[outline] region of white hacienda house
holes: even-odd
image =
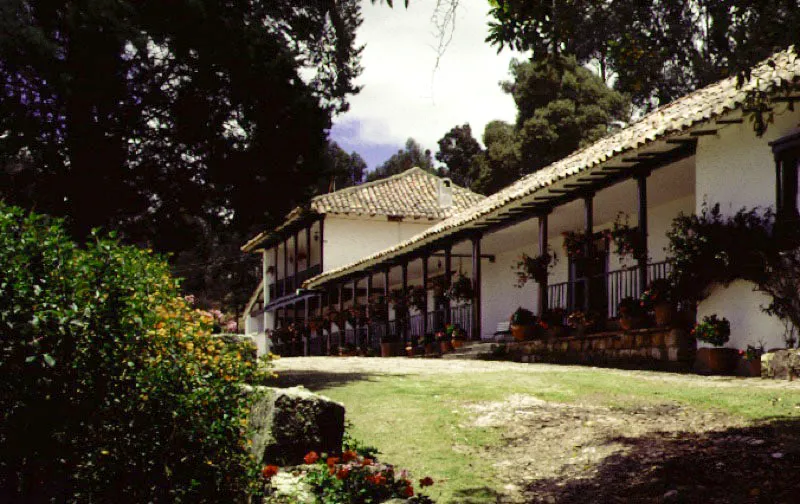
[[[484,197],[454,184],[449,179],[437,177],[419,168],[413,168],[398,175],[318,196],[312,199],[307,208],[294,209],[279,227],[256,236],[242,247],[243,252],[261,254],[263,258],[263,279],[245,309],[245,332],[261,335],[257,338],[260,350],[266,349],[265,331],[284,327],[293,322],[308,320],[309,314],[320,310],[323,306],[352,305],[354,297],[365,296],[366,285],[361,287],[339,283],[329,296],[297,289],[308,279],[337,270],[363,258],[403,242],[436,224],[480,202]],[[348,331],[352,340],[355,328],[349,326],[341,331]],[[384,288],[377,280],[369,288]],[[393,275],[388,282],[400,282]],[[408,274],[419,275],[412,269]]]
[[[335,325],[310,333],[319,350],[333,338],[352,337],[395,334],[404,340],[438,330],[449,321],[459,322],[473,339],[490,337],[519,305],[538,313],[548,308],[593,310],[614,318],[622,297],[639,295],[648,282],[668,275],[666,233],[676,215],[700,212],[705,202],[720,203],[723,212],[730,216],[743,207],[772,207],[779,215],[797,215],[800,148],[800,111],[793,106],[800,98],[800,62],[792,48],[753,68],[750,79],[738,86],[735,78],[726,79],[661,107],[627,127],[528,176],[484,199],[454,188],[454,194],[464,194],[449,214],[421,215],[419,219],[405,218],[390,231],[391,212],[362,211],[361,215],[333,204],[337,194],[321,197],[325,207],[309,214],[293,214],[282,228],[254,239],[243,248],[247,251],[263,249],[267,284],[263,294],[268,312],[263,316],[266,327],[276,327],[275,310],[300,298],[288,296],[281,279],[295,277],[287,285],[303,287],[306,312],[282,317],[311,317],[355,305],[364,306],[375,289],[386,294],[396,287],[424,286],[428,293],[425,306],[411,313],[410,324],[397,325],[390,307],[388,319],[343,333]],[[697,317],[713,313],[731,320],[732,335],[728,346],[738,348],[761,342],[768,348],[784,346],[784,325],[760,309],[770,301],[744,280],[717,288],[698,306]],[[603,230],[609,230],[619,212],[626,212],[645,246],[638,260],[622,260],[602,243]],[[550,248],[560,259],[546,280],[516,288],[513,266],[523,252],[534,256]],[[436,307],[430,295],[436,276],[449,283],[458,269],[472,281],[472,301],[456,305],[444,300]],[[562,251],[563,233],[577,231],[597,237],[599,245],[587,267],[569,260]],[[749,92],[764,92],[773,120],[761,137],[753,131],[752,112],[744,107]],[[298,246],[297,230],[306,237],[306,249],[317,244],[306,264],[320,264],[306,272],[288,269],[286,260]],[[370,193],[372,206],[383,206],[382,198],[391,198],[392,205],[402,205],[409,192],[371,192],[369,184],[343,193]],[[263,311],[256,297],[247,309],[252,319]],[[325,222],[324,252],[321,240],[307,238],[321,232]]]

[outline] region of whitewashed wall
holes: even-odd
[[[436,221],[422,220],[410,220],[398,222],[388,222],[384,216],[383,220],[360,218],[348,218],[336,216],[326,216],[324,227],[325,240],[323,254],[323,265],[325,271],[349,264],[362,258],[394,245],[419,233],[436,223]]]
[[[749,121],[724,128],[715,136],[700,137],[697,150],[696,191],[696,211],[700,212],[705,199],[709,204],[720,203],[722,212],[731,216],[742,207],[774,207],[776,194],[775,165],[769,142],[796,131],[800,115],[799,111],[778,114],[762,138],[756,136]],[[762,341],[767,349],[785,346],[783,339],[784,327],[779,319],[765,315],[760,307],[769,303],[769,298],[753,290],[753,285],[744,281],[737,281],[727,288],[718,287],[698,306],[698,319],[714,313],[729,320],[731,324],[731,339],[726,346],[743,349],[749,344],[756,345]]]

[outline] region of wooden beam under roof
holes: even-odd
[[[697,138],[692,138],[680,137],[678,138],[674,138],[665,140],[665,143],[670,144],[693,144],[697,142]]]
[[[707,130],[701,130],[689,132],[691,136],[707,136],[716,135],[718,131],[717,129],[711,129]]]
[[[739,124],[744,122],[743,118],[732,118],[730,119],[718,119],[714,122],[717,124]]]

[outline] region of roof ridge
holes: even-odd
[[[418,166],[416,166],[397,174],[351,186],[323,194],[315,196],[311,199],[310,203],[322,198],[336,194],[344,194],[386,183],[406,176],[414,171],[420,171],[424,173],[429,173]]]

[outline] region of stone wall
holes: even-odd
[[[586,335],[508,343],[504,350],[512,360],[527,362],[573,363],[617,367],[629,367],[668,370],[690,370],[695,356],[695,341],[682,329],[653,328],[623,332],[609,332]]]

